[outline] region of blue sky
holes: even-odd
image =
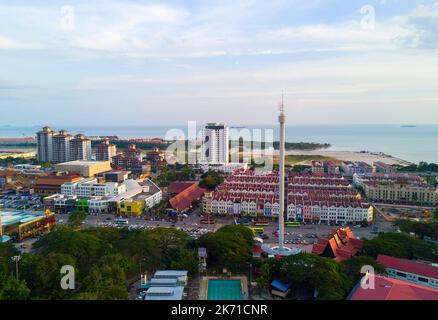
[[[63,1],[3,1],[0,5],[0,125],[32,125],[36,124],[71,125],[77,123],[84,125],[146,125],[183,124],[187,121],[224,121],[236,124],[268,124],[276,121],[276,112],[281,90],[285,91],[289,124],[422,123],[438,123],[438,1],[385,0],[363,1],[320,0],[162,1],[75,1],[69,6]]]

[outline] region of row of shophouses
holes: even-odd
[[[91,214],[111,213],[126,216],[140,216],[144,211],[153,207],[162,201],[162,192],[160,188],[150,180],[147,179],[141,182],[130,180],[120,184],[116,183],[98,184],[93,183],[94,181],[87,181],[77,186],[72,186],[72,184],[65,184],[61,189],[61,193],[45,197],[43,201],[45,208],[57,213],[68,213],[75,210],[81,210]]]
[[[309,174],[303,174],[291,173],[287,178],[287,204],[286,211],[288,220],[302,222],[332,224],[372,222],[373,217],[373,207],[362,200],[360,195],[341,175],[319,173]],[[219,186],[216,191],[205,195],[203,203],[205,212],[226,215],[240,215],[259,216],[275,218],[279,213],[278,186],[278,176],[276,172],[268,174],[257,174],[251,171],[236,173]]]

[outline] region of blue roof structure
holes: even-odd
[[[282,292],[286,292],[290,289],[291,285],[290,284],[286,284],[281,282],[277,280],[274,280],[271,284],[271,286],[275,288],[277,290]]]

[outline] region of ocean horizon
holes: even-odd
[[[421,161],[438,163],[438,125],[427,125],[407,126],[390,124],[392,125],[287,125],[286,140],[290,142],[304,142],[327,143],[332,146],[328,150],[339,151],[358,151],[381,152],[409,161],[417,163]],[[117,136],[121,138],[165,138],[169,131],[173,129],[169,137],[188,137],[188,126],[168,126],[53,126],[54,130],[65,129],[72,134],[81,133],[90,136]],[[36,131],[40,130],[42,126],[0,126],[0,138],[6,138],[35,136]],[[237,130],[248,129],[251,134],[255,134],[257,129],[261,130],[262,141],[267,130],[273,130],[274,140],[278,140],[278,129],[276,125],[252,126],[230,126]],[[201,130],[201,126],[197,125],[196,131]],[[255,136],[252,140],[259,140]]]

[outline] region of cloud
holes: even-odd
[[[8,38],[0,35],[0,49],[37,49],[42,47],[39,45],[28,43],[23,42]]]

